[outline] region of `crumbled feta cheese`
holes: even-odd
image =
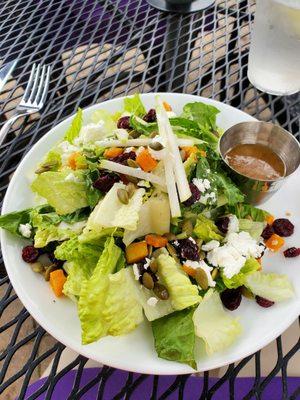
[[[152,307],[155,307],[158,301],[159,300],[155,297],[151,297],[147,300],[147,304]]]
[[[115,134],[120,141],[122,142],[126,142],[128,139],[128,135],[129,137],[128,131],[125,129],[117,129],[112,133],[116,133]]]
[[[198,188],[201,193],[204,193],[206,189],[204,183],[202,179],[198,178],[194,178],[192,181],[193,184]]]
[[[206,172],[209,173],[210,173],[210,169],[206,169]]]
[[[208,179],[204,179],[203,182],[203,186],[204,184],[205,189],[210,189],[211,185],[210,186],[210,181]]]
[[[20,224],[19,227],[19,231],[23,237],[28,238],[31,236],[32,226],[28,223],[24,224]]]
[[[238,218],[234,215],[230,215],[229,218],[228,230],[228,234],[239,231],[239,222]]]
[[[139,280],[140,276],[139,270],[137,264],[136,263],[132,265],[134,266],[132,266],[135,279],[135,280]]]
[[[174,243],[175,246],[179,246],[179,244],[178,240],[175,240]]]
[[[60,147],[63,153],[71,153],[75,152],[79,150],[79,147],[71,144],[67,141],[63,141],[57,146]]]
[[[105,124],[103,120],[101,120],[97,123],[91,123],[81,128],[79,136],[81,142],[84,143],[95,142],[95,141],[103,139],[104,137],[107,133],[105,129]]]
[[[236,274],[237,274],[244,265],[247,257],[242,256],[233,246],[226,244],[226,245],[218,247],[207,253],[207,259],[210,264],[214,266],[223,268],[223,272],[226,277],[230,279]]]
[[[232,246],[233,247],[242,255],[247,257],[248,258],[250,257],[259,258],[264,249],[264,246],[257,243],[255,239],[251,237],[251,235],[247,232],[242,231],[238,233],[234,232],[230,233],[226,238],[227,244]]]
[[[127,147],[124,151],[124,153],[128,153],[132,151],[135,151],[135,148],[133,147]]]
[[[202,245],[201,249],[204,251],[210,251],[214,249],[219,247],[220,245],[220,243],[216,240],[212,240],[207,243],[203,245]]]
[[[216,196],[215,192],[209,192],[211,193],[207,193],[201,196],[200,201],[203,204],[207,204],[208,201],[211,201],[211,203],[215,203],[217,199],[216,200]]]
[[[64,180],[67,182],[73,182],[77,183],[80,182],[80,179],[73,174],[74,173],[69,173],[65,178]]]
[[[188,239],[194,244],[196,244],[196,240],[195,242],[194,238],[190,237]]]
[[[150,188],[151,186],[150,182],[146,180],[142,180],[138,182],[137,185],[137,186],[141,187]]]
[[[194,269],[198,269],[201,268],[206,273],[208,281],[208,285],[211,287],[215,287],[216,283],[212,278],[211,273],[211,272],[213,269],[213,268],[209,266],[202,260],[198,262],[196,261],[186,260],[184,264],[189,267]]]
[[[175,112],[173,111],[168,111],[166,112],[169,119],[170,118],[175,118],[177,116]]]
[[[149,267],[151,260],[150,258],[145,258],[146,263],[144,264],[144,268],[147,269]]]

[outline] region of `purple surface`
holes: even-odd
[[[107,379],[102,399],[105,400],[111,400],[125,385],[128,375],[126,371],[115,370]],[[76,374],[76,370],[72,370],[60,379],[54,389],[51,400],[58,400],[67,399],[71,392]],[[198,399],[202,391],[203,383],[203,378],[191,376],[186,383],[184,391],[184,398],[190,400],[194,400]],[[130,399],[135,400],[145,400],[150,399],[153,388],[153,376],[146,376],[146,379],[134,390]],[[275,377],[264,391],[261,398],[263,400],[282,400],[282,383],[280,377]],[[235,383],[235,400],[242,400],[245,395],[250,391],[254,382],[255,378],[236,378]],[[169,387],[178,376],[162,376],[158,378],[158,385],[157,398],[159,398]],[[83,370],[80,387],[82,387],[95,378],[100,371],[98,368],[88,368]],[[229,385],[227,381],[224,385],[219,388],[213,396],[213,400],[223,400],[229,398]],[[288,379],[288,391],[290,395],[300,386],[300,377],[292,377]],[[98,383],[80,398],[83,400],[92,400],[97,399]],[[26,393],[25,399],[37,391],[47,379],[45,378],[36,382],[29,387]],[[178,390],[177,390],[167,397],[168,400],[178,400]],[[209,380],[209,387],[212,387],[218,380],[216,377]],[[46,394],[42,394],[36,398],[42,400],[46,399]],[[133,374],[133,382],[142,375],[137,374]]]

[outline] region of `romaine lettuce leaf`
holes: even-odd
[[[146,122],[142,119],[141,118],[134,115],[131,115],[130,120],[130,125],[132,129],[140,133],[146,135],[144,136],[149,136],[149,134],[155,131],[156,131],[157,133],[158,129],[157,123],[148,123]]]
[[[266,299],[274,302],[278,302],[286,300],[294,296],[294,292],[292,284],[289,279],[287,275],[274,273],[263,273],[258,271],[246,277],[245,286],[253,293]]]
[[[183,135],[193,137],[205,142],[209,144],[215,150],[218,142],[218,137],[213,133],[211,131],[208,127],[201,125],[197,122],[181,117],[177,117],[175,118],[171,118],[170,121],[171,124],[174,128],[176,134],[180,136]]]
[[[51,149],[47,154],[43,161],[39,166],[35,173],[41,173],[49,171],[58,171],[62,164],[60,152],[56,151],[56,149]]]
[[[248,219],[239,219],[239,230],[248,232],[254,239],[258,240],[260,237],[263,231],[265,225],[263,222],[255,221]]]
[[[215,107],[201,102],[195,102],[193,103],[189,103],[184,106],[182,116],[183,117],[196,122],[202,127],[207,129],[211,131],[217,131],[216,118],[217,114],[221,111]]]
[[[131,114],[142,117],[143,116],[146,114],[146,110],[141,100],[140,95],[136,93],[132,96],[126,97],[124,100],[124,111],[125,111]]]
[[[234,205],[229,206],[228,204],[225,209],[225,213],[233,214],[237,216],[238,219],[243,219],[249,216],[253,219],[252,220],[260,222],[264,222],[267,216],[271,215],[266,211],[248,204],[243,203],[239,203]]]
[[[239,202],[243,202],[244,198],[244,196],[239,189],[231,180],[226,174],[219,171],[215,176],[215,182],[217,187],[226,197],[229,205],[233,205]]]
[[[119,201],[117,193],[119,189],[125,189],[125,185],[121,183],[115,183],[115,184],[95,208],[88,219],[87,230],[96,230],[103,227],[107,228],[118,227],[134,231],[137,227],[139,215],[139,211],[142,205],[143,197],[145,190],[141,188],[136,190],[130,199],[128,204],[124,204]]]
[[[140,209],[139,213],[137,226],[136,230],[125,230],[123,240],[126,246],[127,246],[137,238],[144,236],[150,233],[161,235],[169,232],[170,228],[170,208],[169,203],[168,196],[163,193],[159,193],[159,194],[151,196],[148,200],[143,203]]]
[[[67,296],[73,300],[77,300],[80,294],[82,285],[83,282],[90,277],[91,272],[85,263],[81,263],[73,261],[65,262],[63,266],[64,269],[67,273],[67,280],[64,285],[63,289],[63,293]]]
[[[194,353],[195,345],[195,333],[193,319],[194,308],[189,308],[184,310],[175,312],[162,318],[156,320],[152,322],[152,328],[155,344],[155,348],[159,357],[165,359],[172,361],[175,361],[187,364],[193,368],[197,369]]]
[[[109,325],[104,316],[105,306],[105,302],[108,294],[109,286],[109,277],[108,275],[114,272],[121,250],[116,246],[112,237],[106,239],[104,249],[94,270],[90,278],[82,283],[78,306],[78,312],[82,330],[82,343],[87,344],[92,342],[107,334]]]
[[[31,187],[34,192],[46,199],[51,206],[54,207],[58,214],[69,214],[81,208],[88,206],[85,182],[84,181],[82,171],[73,171],[65,170],[67,171],[55,172],[45,172],[37,176],[32,183]],[[71,172],[74,177],[74,180],[70,180],[66,179]]]
[[[82,109],[78,108],[78,110],[72,121],[70,126],[65,134],[65,135],[64,139],[70,143],[73,143],[74,139],[79,136],[80,131],[82,127]]]
[[[172,257],[168,255],[162,254],[157,258],[158,266],[158,273],[161,283],[166,286],[167,290],[168,290],[172,306],[174,310],[181,310],[196,304],[201,301],[201,296],[199,296],[197,286],[192,284],[189,278],[182,269],[180,265],[178,265]]]
[[[210,355],[216,352],[221,351],[230,346],[241,332],[242,328],[238,320],[230,315],[224,310],[219,294],[211,289],[206,294],[194,313],[193,319],[195,327],[195,331],[197,336],[204,340],[207,354]]]
[[[31,214],[32,209],[31,208],[20,211],[13,212],[6,214],[0,216],[0,228],[2,228],[10,232],[11,233],[20,237],[23,237],[20,232],[19,230],[20,224],[26,224],[31,222],[30,214]]]
[[[207,218],[202,214],[198,215],[198,216],[196,224],[194,228],[194,232],[197,237],[201,239],[205,242],[212,240],[222,241],[223,240],[223,236],[222,235],[221,236],[217,227],[212,220],[211,220]]]
[[[97,124],[103,121],[104,125],[103,130],[104,133],[106,133],[105,137],[109,135],[117,128],[117,124],[113,118],[112,114],[107,111],[103,109],[99,109],[101,110],[97,110],[92,113],[91,118],[92,123]]]
[[[239,287],[244,285],[246,281],[247,276],[259,270],[261,266],[260,267],[260,263],[257,260],[253,258],[248,258],[250,259],[247,259],[244,265],[241,269],[239,273],[235,275],[231,278],[227,278],[221,271],[221,276],[226,287],[230,289],[238,288]]]

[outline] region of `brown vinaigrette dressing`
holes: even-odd
[[[273,151],[266,146],[259,144],[240,144],[237,145],[227,152],[225,158],[227,163],[235,170],[241,174],[253,179],[264,180],[275,180],[285,175],[285,165],[281,158]]]

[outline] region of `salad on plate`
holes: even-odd
[[[23,247],[20,257],[49,282],[55,295],[69,297],[77,308],[81,327],[82,344],[89,344],[108,335],[117,336],[129,333],[146,319],[151,324],[156,352],[162,358],[187,364],[196,369],[195,346],[203,346],[209,355],[223,350],[232,344],[243,331],[237,315],[231,312],[239,307],[243,297],[253,300],[253,306],[269,307],[276,303],[293,297],[293,287],[286,275],[262,272],[262,259],[265,251],[278,251],[284,244],[283,237],[293,235],[294,225],[286,218],[275,219],[267,212],[244,202],[244,196],[233,181],[218,151],[218,140],[222,133],[216,123],[218,109],[212,105],[196,102],[186,104],[179,116],[174,113],[170,104],[166,103],[158,96],[152,109],[146,110],[138,94],[124,99],[124,108],[113,114],[101,109],[94,112],[88,124],[83,124],[83,111],[79,109],[62,140],[53,147],[37,167],[30,187],[36,196],[36,205],[32,208],[0,216],[0,227],[30,242]],[[296,247],[284,251],[286,257],[298,256],[300,252]]]

